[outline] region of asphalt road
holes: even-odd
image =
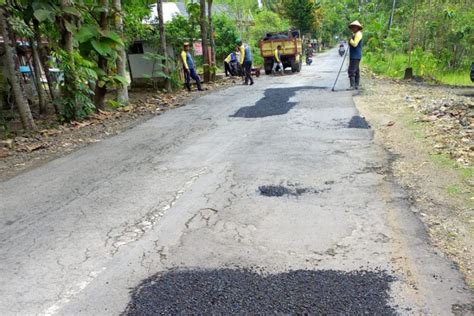
[[[237,279],[263,287],[297,277],[309,282],[315,277],[330,287],[343,281],[334,295],[352,300],[354,292],[369,292],[371,286],[387,287],[377,277],[377,271],[394,278],[388,286],[388,305],[401,314],[448,314],[453,311],[467,309],[473,298],[453,265],[431,246],[406,194],[391,178],[389,164],[391,157],[373,142],[373,133],[358,116],[350,91],[329,92],[342,58],[333,50],[316,57],[313,65],[304,67],[300,74],[279,77],[263,76],[252,86],[236,86],[204,96],[181,108],[169,111],[117,136],[92,145],[0,184],[0,314],[118,314],[126,309],[132,297],[141,299],[136,287],[147,278],[170,269],[185,269],[212,288],[219,275],[229,275],[230,284],[238,284]],[[190,275],[178,271],[177,275],[154,281],[166,289],[172,283],[182,287]],[[238,269],[257,267],[274,277],[274,283],[265,278]],[[299,281],[290,286],[290,294],[274,294],[277,298],[303,294]],[[338,87],[347,89],[347,79],[343,73]],[[170,291],[178,305],[181,291]],[[314,292],[315,299],[322,299],[316,288]],[[273,305],[271,296],[262,299]]]

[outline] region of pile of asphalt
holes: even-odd
[[[313,271],[299,270],[276,274],[264,274],[246,269],[219,269],[215,270],[172,270],[146,279],[132,292],[132,298],[125,311],[125,315],[190,314],[273,314],[279,313],[296,314],[379,315],[395,315],[396,311],[389,305],[389,288],[393,278],[382,271],[358,271],[346,272],[330,270]]]
[[[261,118],[271,116],[287,114],[297,103],[295,102],[289,102],[290,98],[294,96],[299,90],[317,89],[321,89],[320,87],[304,86],[299,87],[285,88],[272,88],[265,90],[264,97],[258,101],[254,106],[241,107],[232,117],[253,118]]]
[[[370,127],[370,126],[366,120],[365,119],[365,118],[358,116],[353,116],[348,124],[348,128],[352,128],[369,129]]]
[[[301,195],[305,193],[319,193],[321,192],[315,189],[298,187],[295,186],[287,187],[280,185],[263,185],[258,188],[259,191],[261,195],[269,197],[281,197],[286,195],[287,196],[297,196]]]

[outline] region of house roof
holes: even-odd
[[[181,1],[176,2],[163,2],[163,13],[164,23],[171,21],[174,17],[180,15],[185,17],[189,17],[186,7],[185,3]],[[158,20],[157,11],[157,4],[150,5],[150,13],[151,13],[149,17],[142,22],[148,24],[156,24]],[[213,13],[215,14],[224,13],[228,13],[228,9],[226,5],[220,4],[214,4],[213,7]]]

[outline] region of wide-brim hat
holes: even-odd
[[[359,21],[357,20],[354,21],[348,25],[349,28],[353,26],[356,26],[359,27],[362,31],[363,27]]]

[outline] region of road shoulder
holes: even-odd
[[[461,88],[439,87],[380,79],[367,79],[362,93],[354,98],[357,108],[370,123],[375,132],[375,141],[389,152],[391,158],[391,174],[396,182],[406,189],[409,193],[412,205],[411,210],[416,213],[425,225],[432,242],[450,258],[463,273],[470,288],[474,288],[473,258],[474,248],[474,212],[472,152],[472,134],[474,123],[472,112],[474,104],[469,90]]]

